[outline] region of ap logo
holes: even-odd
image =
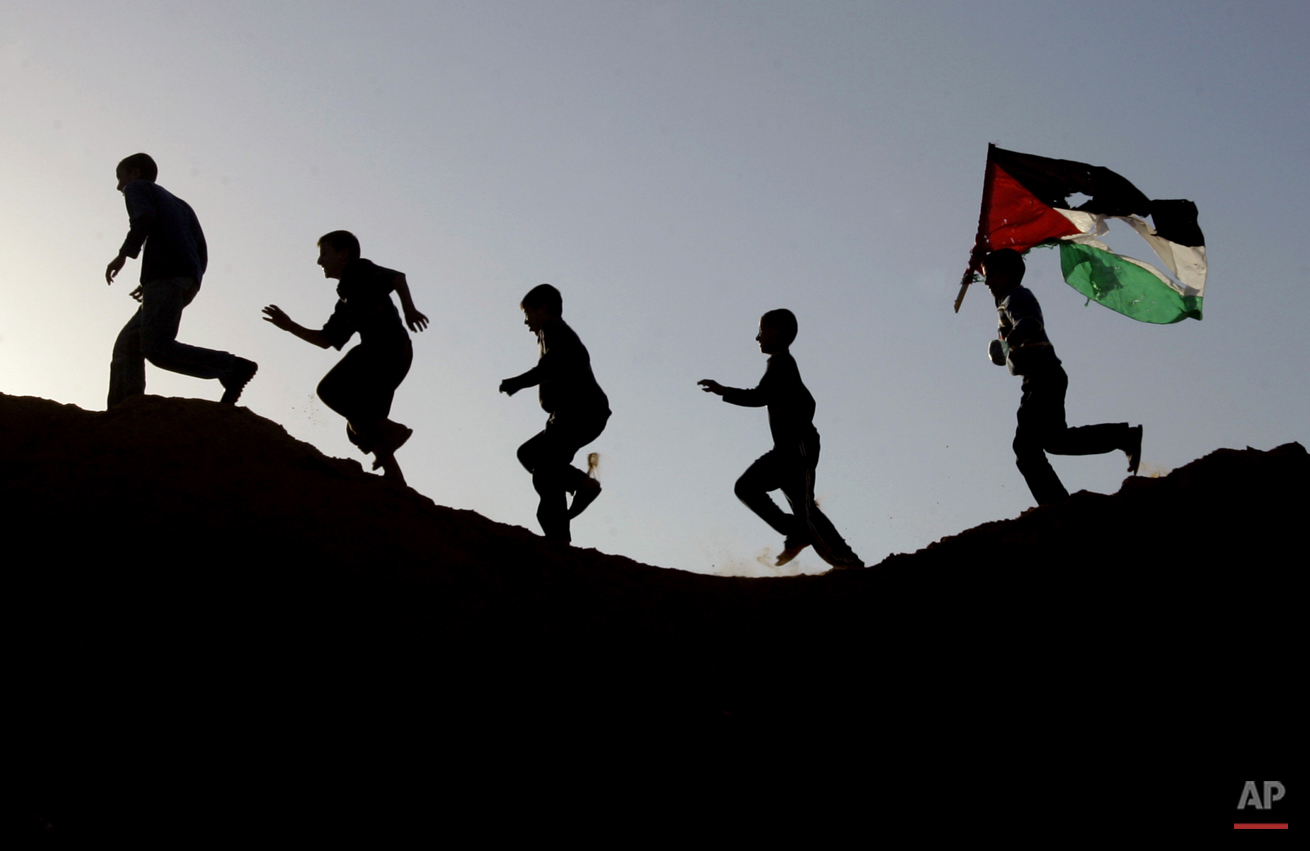
[[[1259,794],[1255,781],[1246,781],[1237,806],[1239,810],[1245,809],[1253,805],[1257,809],[1270,809],[1274,803],[1284,797],[1285,791],[1283,784],[1278,781],[1263,781],[1263,799]]]

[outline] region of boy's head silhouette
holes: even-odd
[[[116,168],[116,176],[118,180],[118,190],[122,191],[127,184],[139,179],[153,183],[157,181],[158,169],[152,157],[144,153],[137,153],[123,159]]]
[[[776,309],[767,312],[761,316],[758,333],[756,339],[763,353],[773,354],[786,351],[795,339],[798,332],[798,324],[795,316],[789,309]]]
[[[320,255],[317,262],[323,269],[325,277],[339,279],[351,261],[361,257],[361,249],[359,241],[350,231],[338,230],[326,234],[319,239],[317,244],[320,249]]]
[[[1013,249],[1002,249],[988,253],[982,264],[986,285],[998,301],[1021,284],[1026,271],[1026,265],[1022,255]]]
[[[534,334],[541,329],[547,321],[562,317],[562,296],[556,288],[549,284],[542,284],[535,287],[525,295],[520,305],[525,314],[525,323]]]

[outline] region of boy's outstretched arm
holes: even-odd
[[[538,385],[551,378],[559,378],[562,372],[566,367],[565,360],[569,356],[566,348],[552,347],[542,354],[536,366],[521,375],[503,380],[500,385],[499,390],[511,396],[521,389]]]
[[[321,348],[327,348],[331,345],[320,330],[306,328],[296,323],[276,305],[270,305],[263,308],[264,320],[273,324],[277,327]]]
[[[405,275],[401,272],[393,281],[395,290],[400,298],[406,323],[410,330],[416,332],[422,331],[427,327],[429,320],[425,315],[418,311],[413,302]]]
[[[769,403],[769,393],[762,387],[744,389],[727,387],[709,379],[705,379],[697,382],[705,392],[715,393],[731,404],[749,407],[763,407]]]
[[[704,392],[713,393],[722,397],[730,388],[725,387],[714,380],[704,379],[697,382]]]
[[[499,392],[505,393],[510,396],[522,389],[540,384],[541,378],[540,365],[518,376],[505,379],[499,384]]]

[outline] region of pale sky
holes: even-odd
[[[816,488],[825,511],[868,564],[1032,505],[1010,450],[1020,383],[985,358],[996,315],[984,288],[976,287],[957,316],[950,309],[976,230],[987,144],[1111,167],[1151,197],[1195,200],[1211,263],[1203,322],[1143,325],[1086,301],[1061,281],[1055,252],[1033,251],[1027,276],[1069,377],[1069,424],[1127,421],[1145,425],[1144,471],[1168,471],[1220,447],[1269,447],[1310,438],[1310,343],[1297,294],[1310,276],[1299,209],[1310,187],[1310,5],[1287,3],[826,2],[72,3],[10,0],[0,11],[0,391],[104,409],[111,344],[133,311],[137,261],[109,288],[102,278],[128,227],[113,168],[122,157],[145,150],[159,162],[159,183],[194,206],[209,240],[210,268],[178,338],[260,362],[241,403],[331,455],[364,460],[345,440],[344,421],[314,398],[315,385],[339,358],[261,322],[260,308],[274,302],[305,326],[320,327],[336,298],[315,262],[317,237],[339,227],[358,234],[366,258],[404,272],[432,327],[415,337],[415,362],[392,411],[417,433],[398,456],[412,487],[437,502],[536,530],[534,490],[514,451],[545,424],[533,392],[498,395],[498,381],[532,367],[538,351],[516,305],[534,284],[556,284],[615,414],[598,442],[605,493],[573,526],[575,544],[684,570],[765,575],[826,569],[810,551],[782,572],[760,563],[783,542],[733,497],[734,479],[771,444],[764,410],[733,407],[699,391],[698,378],[754,387],[766,365],[753,340],[760,313],[787,306],[800,318],[793,354],[816,400],[823,447]],[[1124,475],[1123,457],[1053,458],[1068,490],[1115,491]],[[219,385],[148,368],[148,393],[218,399]],[[1205,505],[1178,505],[1180,528],[1209,520]],[[1146,260],[1146,245],[1130,233],[1110,246]]]

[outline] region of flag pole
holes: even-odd
[[[995,143],[989,143],[987,161],[985,168],[984,183],[977,234],[969,263],[961,278],[960,289],[954,304],[954,310],[957,314],[974,275],[981,267],[981,262],[987,251],[986,240],[986,217],[990,205],[992,186],[991,173],[992,151],[995,147]]]

